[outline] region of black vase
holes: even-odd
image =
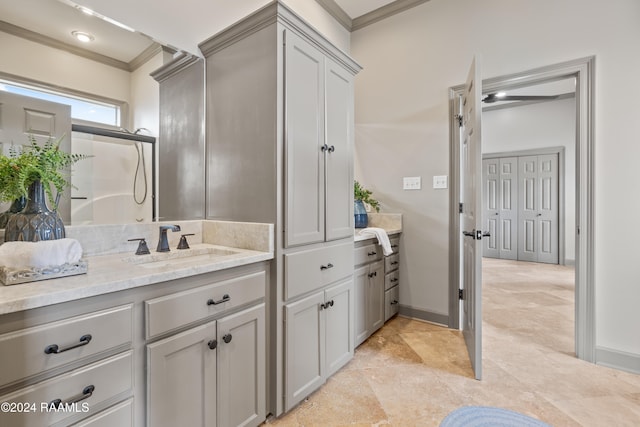
[[[45,191],[42,183],[38,180],[31,184],[28,191],[28,200],[23,210],[18,213],[11,215],[5,227],[5,242],[12,241],[29,241],[34,242],[46,240],[53,240],[65,238],[65,230],[64,225],[56,210],[52,211],[47,207],[46,200]]]
[[[0,214],[0,229],[4,229],[9,219],[12,215],[21,211],[24,209],[26,202],[26,198],[21,197],[13,202],[8,210]]]

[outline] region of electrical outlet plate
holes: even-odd
[[[403,177],[403,189],[406,190],[420,190],[421,188],[421,177],[417,176],[419,177]]]

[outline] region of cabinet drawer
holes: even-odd
[[[399,272],[400,271],[396,270],[392,272],[385,275],[385,290],[387,290],[399,284]]]
[[[265,297],[266,274],[263,270],[252,274],[237,277],[146,301],[145,302],[146,326],[146,338],[148,339],[191,323],[196,322],[211,316],[220,314],[231,309]]]
[[[358,265],[379,260],[382,259],[383,254],[382,249],[379,245],[376,244],[366,245],[367,246],[358,247],[354,249],[354,265]]]
[[[107,401],[125,393],[131,393],[132,388],[133,362],[132,351],[128,351],[92,364],[87,366],[22,389],[14,393],[0,397],[0,401],[13,403],[17,405],[27,403],[35,405],[35,411],[29,412],[0,412],[0,426],[21,426],[25,427],[48,426],[70,417],[76,417],[80,414],[91,415],[98,412],[105,405]],[[47,410],[48,405],[56,399],[60,399],[65,410]]]
[[[393,237],[395,238],[390,238],[390,243],[393,253],[398,253],[399,251],[399,247],[400,237]]]
[[[95,415],[72,426],[73,427],[131,427],[134,425],[133,416],[133,399],[128,399],[128,400],[107,409]]]
[[[385,292],[385,322],[399,312],[399,286],[396,286],[386,291]]]
[[[43,325],[27,328],[4,334],[0,336],[0,352],[3,360],[0,372],[0,384],[5,385],[78,360],[132,341],[132,305],[126,305],[70,318]],[[57,354],[53,346],[57,346]],[[49,347],[49,354],[45,353]]]
[[[289,299],[322,287],[343,278],[353,274],[353,242],[324,247],[292,253],[284,256],[285,276],[285,299]]]
[[[398,269],[399,265],[399,254],[393,254],[385,258],[385,273],[389,273],[390,272]]]

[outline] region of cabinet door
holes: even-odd
[[[285,31],[285,38],[285,201],[285,243],[286,247],[324,241],[325,237],[325,214],[324,197],[325,193],[324,146],[324,57],[321,52],[290,31]]]
[[[354,350],[353,323],[353,278],[330,288],[325,291],[325,308],[324,312],[325,320],[325,343],[326,365],[327,370],[326,375],[330,376],[352,359]]]
[[[354,224],[353,183],[353,128],[354,124],[353,75],[331,60],[326,59],[325,76],[325,108],[326,114],[325,133],[325,140],[328,147],[326,154],[326,240],[333,240],[352,236]]]
[[[285,345],[285,411],[290,409],[321,385],[324,381],[324,370],[325,362],[323,341],[325,334],[324,330],[323,311],[321,307],[324,303],[324,292],[319,292],[296,302],[285,305],[286,338]]]
[[[223,318],[218,321],[218,359],[217,363],[218,399],[218,426],[256,426],[262,423],[266,416],[266,396],[265,381],[266,377],[265,346],[265,305],[263,303],[248,309]]]
[[[147,345],[147,395],[148,399],[147,414],[147,426],[152,427],[173,427],[177,426],[206,427],[216,426],[216,352],[214,344],[216,337],[216,322],[215,321],[191,329],[163,340]]]
[[[368,315],[368,296],[369,280],[368,275],[370,266],[366,265],[359,268],[355,269],[354,274],[354,333],[355,345],[356,347],[366,340],[370,333],[367,321]]]
[[[369,283],[368,289],[369,297],[368,301],[369,305],[369,315],[368,322],[370,326],[370,334],[372,334],[381,327],[384,323],[384,261],[379,261],[371,264],[368,275]]]

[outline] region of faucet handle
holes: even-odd
[[[194,234],[195,233],[191,233],[187,234],[182,234],[178,245],[177,248],[178,249],[188,249],[190,248],[186,237],[189,236],[193,236]]]
[[[150,254],[145,238],[135,238],[133,239],[128,239],[128,241],[139,241],[138,247],[135,254],[138,255]]]

